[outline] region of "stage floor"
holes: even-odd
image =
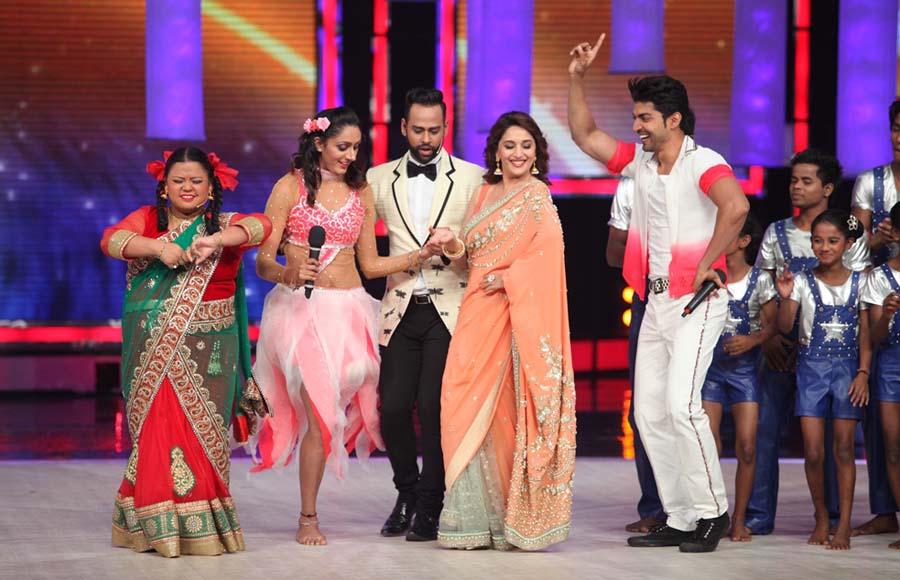
[[[827,579],[896,577],[900,568],[900,552],[886,548],[896,535],[855,538],[851,552],[834,552],[804,544],[812,525],[811,508],[801,462],[783,462],[777,535],[755,538],[750,544],[733,544],[725,539],[714,554],[688,555],[673,549],[637,549],[626,547],[624,524],[635,519],[636,483],[633,463],[622,459],[578,458],[573,527],[570,540],[539,553],[441,550],[432,543],[410,543],[401,538],[383,538],[377,533],[394,500],[389,463],[381,458],[362,465],[353,460],[348,478],[341,483],[326,475],[318,510],[330,545],[323,547],[302,547],[293,541],[299,503],[295,471],[248,476],[249,460],[239,458],[233,464],[232,486],[247,544],[247,552],[216,557],[187,556],[169,561],[153,553],[138,554],[109,545],[113,501],[126,461],[119,459],[0,462],[0,578],[32,579],[89,578],[100,580],[191,578],[215,580],[351,578],[477,579],[492,578],[515,579],[722,579],[765,578],[769,580],[806,578]],[[859,464],[854,523],[868,519],[865,467]],[[733,481],[735,462],[722,462],[728,481]]]

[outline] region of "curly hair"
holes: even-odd
[[[157,228],[160,232],[168,230],[167,201],[165,195],[166,180],[172,167],[178,162],[198,162],[206,172],[212,188],[204,217],[205,227],[208,234],[212,234],[220,231],[219,217],[223,199],[223,190],[220,180],[215,176],[213,168],[205,152],[195,147],[185,146],[174,151],[166,161],[163,179],[158,183],[156,191],[157,223]]]
[[[484,151],[484,160],[487,170],[484,176],[484,180],[491,185],[502,181],[502,176],[494,175],[493,170],[500,142],[506,131],[512,127],[520,127],[529,132],[535,143],[536,153],[535,162],[538,172],[534,177],[548,185],[551,183],[547,176],[549,168],[549,153],[546,139],[540,128],[531,116],[526,113],[518,111],[513,111],[502,114],[491,128],[489,133]]]
[[[292,168],[301,170],[307,195],[307,204],[311,207],[315,205],[315,198],[322,181],[320,164],[321,154],[315,147],[315,138],[318,137],[323,144],[338,134],[344,128],[348,126],[360,127],[360,122],[356,113],[350,107],[343,106],[335,108],[326,109],[317,113],[314,118],[327,118],[331,123],[325,131],[319,130],[304,133],[299,139],[298,151],[292,156]],[[359,189],[365,185],[365,174],[355,161],[348,166],[344,179],[345,183],[353,189]]]

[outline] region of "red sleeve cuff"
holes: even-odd
[[[615,152],[613,156],[607,164],[607,167],[610,172],[614,174],[620,174],[627,165],[632,162],[635,156],[636,148],[636,143],[626,143],[619,141]]]
[[[700,176],[699,185],[704,194],[708,195],[711,188],[716,182],[725,177],[734,177],[734,174],[731,168],[725,164],[719,164],[708,169]]]

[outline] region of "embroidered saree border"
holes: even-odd
[[[117,495],[112,526],[112,543],[117,546],[130,548],[139,552],[154,550],[167,557],[191,554],[204,555],[216,555],[226,552],[244,551],[245,546],[233,499],[229,497],[182,503],[176,503],[171,500],[135,509],[134,498]]]

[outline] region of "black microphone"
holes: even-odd
[[[309,258],[318,260],[322,246],[324,245],[326,238],[326,230],[318,224],[310,229],[308,240],[310,249],[309,254]],[[305,285],[305,295],[308,300],[310,298],[314,287],[314,280],[306,280]]]
[[[707,280],[687,305],[682,313],[682,317],[685,317],[693,312],[718,286],[713,280]],[[715,272],[723,284],[726,280],[726,274],[720,269],[714,269]]]

